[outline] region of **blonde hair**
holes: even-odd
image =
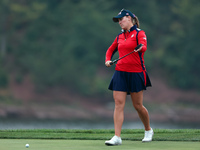
[[[137,16],[136,15],[133,19],[132,17],[132,21],[135,26],[135,23],[138,29],[139,27],[139,20]]]

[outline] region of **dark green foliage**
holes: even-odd
[[[6,72],[4,72],[6,71],[1,68],[0,71],[0,88],[4,88],[7,87],[8,83],[8,76]]]
[[[34,81],[38,89],[45,89],[50,86],[64,86],[88,95],[100,94],[104,95],[111,76],[109,71],[104,65],[105,52],[120,31],[120,27],[116,24],[112,22],[112,17],[116,15],[123,8],[129,9],[139,17],[141,28],[146,32],[148,39],[148,50],[145,56],[145,60],[148,71],[156,71],[165,73],[165,79],[175,86],[182,88],[200,89],[200,69],[198,57],[200,53],[198,49],[199,29],[200,23],[199,19],[200,13],[198,0],[186,0],[178,1],[174,0],[164,1],[155,0],[149,1],[144,0],[138,1],[124,1],[122,6],[121,1],[113,1],[99,0],[95,1],[87,0],[83,1],[79,0],[75,0],[39,1],[40,0],[28,1],[23,0],[21,1],[0,1],[1,24],[1,36],[6,38],[6,51],[2,65],[3,70],[7,70],[8,74],[14,72],[20,76],[20,83],[23,75],[30,74]],[[0,71],[0,83],[3,87],[7,82],[6,73]]]

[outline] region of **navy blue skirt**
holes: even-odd
[[[151,86],[151,82],[149,77],[146,71],[138,73],[128,72],[119,71],[115,71],[115,72],[113,76],[108,89],[110,90],[117,91],[123,91],[128,93],[126,94],[130,94],[132,92],[138,92],[144,90],[146,90],[146,86],[147,87]]]

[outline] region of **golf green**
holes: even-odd
[[[191,150],[199,150],[200,146],[200,142],[191,142],[177,141],[179,142],[173,141],[153,141],[149,143],[143,143],[139,141],[137,141],[123,140],[123,144],[119,146],[105,146],[104,144],[104,140],[60,140],[30,139],[0,139],[0,149],[3,150],[21,150],[25,149],[36,150],[68,150],[66,149],[73,150],[103,150],[101,149],[110,150],[139,150]],[[31,146],[28,148],[24,147],[26,146],[24,145],[28,143]]]

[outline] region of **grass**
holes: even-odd
[[[104,141],[111,138],[114,134],[114,130],[99,130],[101,129],[93,130],[73,130],[59,129],[55,130],[49,129],[36,129],[34,130],[0,130],[0,150],[19,150],[26,149],[25,144],[29,143],[30,145],[29,149],[34,150],[56,150],[54,149],[64,150],[68,149],[73,150],[103,150],[101,149],[110,150],[122,150],[120,149],[127,150],[161,150],[159,149],[167,150],[195,150],[199,149],[200,145],[200,129],[171,129],[173,130],[165,129],[154,129],[155,134],[152,142],[148,143],[142,143],[141,140],[144,135],[144,131],[140,129],[123,129],[121,136],[123,140],[123,144],[120,146],[116,146],[112,147],[104,145]]]
[[[57,139],[78,140],[105,140],[111,138],[114,134],[114,130],[103,130],[99,129],[89,130],[77,130],[57,129],[56,130],[50,129],[38,129],[32,130],[0,130],[0,139]],[[200,130],[198,129],[154,129],[154,140],[157,141],[191,141],[200,142]],[[140,129],[124,129],[122,130],[122,134],[121,136],[123,140],[141,141],[144,135],[144,130]]]
[[[26,149],[25,146],[26,143],[29,143],[30,147],[28,148],[31,150],[68,150],[66,149],[73,150],[103,150],[101,149],[108,150],[162,150],[199,150],[200,144],[199,142],[184,142],[164,141],[155,141],[148,143],[143,143],[140,141],[134,141],[124,140],[122,145],[118,146],[105,146],[104,144],[104,140],[50,140],[30,139],[11,139],[13,140],[7,139],[4,139],[0,140],[0,149],[3,150],[21,150]]]

